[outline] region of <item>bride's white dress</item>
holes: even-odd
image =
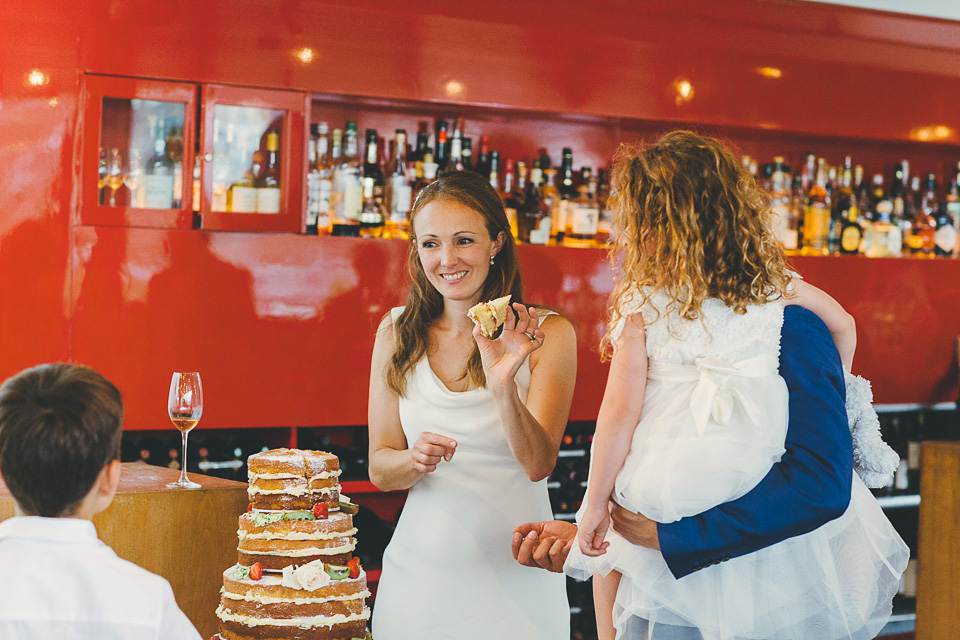
[[[844,515],[807,534],[790,538],[765,549],[701,569],[678,580],[673,577],[660,552],[632,545],[610,530],[605,538],[611,543],[605,554],[595,559],[583,556],[576,544],[567,561],[565,572],[580,579],[617,569],[623,575],[613,611],[619,638],[702,638],[706,640],[828,640],[873,638],[887,620],[909,552],[868,489],[854,473],[851,502]],[[715,298],[704,301],[701,320],[687,321],[665,312],[667,297],[658,295],[644,307],[649,370],[642,414],[614,491],[618,504],[665,524],[742,496],[755,486],[782,455],[787,424],[787,388],[777,371],[783,311],[780,301],[751,307],[741,316]],[[613,333],[615,339],[623,329],[623,320]],[[788,512],[789,503],[776,507]]]
[[[448,436],[459,442],[453,460],[442,463],[410,489],[395,532],[385,552],[373,610],[373,636],[378,640],[568,640],[570,632],[565,576],[519,565],[511,556],[512,529],[522,523],[553,519],[545,481],[531,482],[509,449],[493,397],[485,387],[464,392],[452,392],[437,378],[425,356],[409,377],[407,397],[400,399],[400,420],[408,443],[414,443],[424,430]],[[529,365],[523,365],[516,376],[520,398],[525,401],[530,379]],[[394,309],[394,320],[402,308]]]

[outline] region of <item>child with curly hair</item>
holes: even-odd
[[[770,229],[768,198],[719,140],[679,130],[642,149],[621,148],[613,174],[617,203],[616,225],[623,266],[611,298],[611,323],[601,345],[612,362],[597,422],[587,492],[578,516],[579,534],[564,567],[569,575],[583,579],[593,576],[599,637],[708,640],[872,639],[888,617],[909,552],[864,484],[854,476],[850,505],[842,516],[815,529],[761,550],[705,567],[677,580],[658,551],[630,544],[610,528],[609,500],[660,523],[673,522],[742,496],[759,482],[783,453],[787,422],[787,387],[777,370],[784,305],[800,305],[817,314],[829,328],[848,372],[856,343],[853,320],[831,297],[793,275]]]

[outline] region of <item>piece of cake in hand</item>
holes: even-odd
[[[224,572],[220,606],[216,612],[220,621],[218,638],[224,640],[348,640],[367,637],[366,625],[370,615],[366,600],[369,596],[365,573],[353,553],[356,543],[352,514],[357,510],[340,495],[339,460],[333,454],[317,451],[279,449],[252,455],[248,460],[250,510],[239,517],[238,563]]]
[[[484,336],[489,339],[493,338],[496,331],[505,321],[507,312],[512,295],[508,295],[488,302],[482,302],[469,309],[467,314],[475,323],[479,325]]]

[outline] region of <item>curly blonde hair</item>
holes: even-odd
[[[617,241],[610,252],[613,263],[622,262],[610,301],[608,329],[599,347],[605,360],[613,353],[612,329],[623,315],[625,304],[637,309],[657,293],[666,293],[671,300],[662,313],[675,313],[688,321],[700,318],[701,305],[706,298],[717,298],[741,315],[749,305],[773,301],[785,295],[790,278],[783,250],[769,226],[770,199],[721,141],[685,130],[667,133],[646,148],[623,145],[616,152],[612,176],[615,213],[614,226]],[[657,317],[643,320],[647,325]]]

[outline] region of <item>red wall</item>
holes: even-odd
[[[469,117],[515,133],[523,121],[542,123],[518,148],[526,148],[543,131],[555,156],[566,134],[583,146],[585,158],[600,161],[620,138],[642,136],[682,123],[704,123],[762,160],[778,152],[797,156],[804,147],[839,155],[852,147],[875,172],[907,156],[918,170],[945,170],[960,154],[960,23],[807,3],[727,0],[568,3],[559,1],[461,3],[422,1],[281,2],[229,0],[159,3],[136,0],[7,0],[0,23],[0,378],[38,362],[69,359],[92,364],[117,381],[127,396],[129,428],[166,428],[163,400],[171,369],[199,368],[209,391],[204,427],[364,424],[370,329],[383,312],[402,298],[404,246],[399,242],[305,237],[296,235],[133,229],[79,226],[80,87],[83,72],[277,88],[389,99],[381,110],[395,115],[463,110]],[[798,270],[841,300],[858,317],[861,344],[855,368],[873,380],[879,402],[928,402],[955,398],[960,261],[798,259]],[[594,353],[610,279],[601,251],[524,247],[523,257],[530,296],[568,311],[581,325],[580,371],[573,418],[594,418],[604,375]],[[949,136],[936,144],[917,142],[915,130],[934,125],[949,127]],[[694,84],[694,99],[678,105],[674,83],[681,78]],[[315,49],[314,61],[305,65],[293,53],[304,46]],[[334,115],[351,108],[352,98],[338,98],[330,108]],[[759,65],[781,68],[779,80],[759,76]],[[49,81],[34,87],[27,76],[37,68]]]

